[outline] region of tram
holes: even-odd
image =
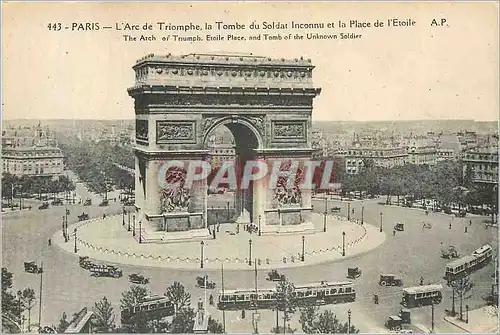
[[[301,306],[309,304],[314,304],[319,305],[351,302],[355,301],[356,295],[352,282],[347,281],[345,282],[328,282],[314,283],[296,286],[292,294],[297,300],[297,304]],[[274,308],[277,303],[276,287],[269,289],[247,289],[225,290],[224,293],[220,292],[217,306],[219,310],[236,310],[256,308],[263,309]]]
[[[444,287],[440,284],[431,284],[433,285],[417,286],[403,289],[403,294],[401,304],[407,308],[418,307],[425,305],[435,304],[439,304],[442,300],[442,294],[441,292]]]
[[[165,317],[174,315],[174,307],[171,301],[166,297],[156,295],[145,297],[144,301],[130,308],[124,309],[121,312],[122,323],[123,322],[130,319],[130,317],[140,312],[142,312],[151,317],[155,319],[159,319]]]
[[[471,255],[465,256],[446,265],[444,279],[450,282],[459,279],[468,275],[472,272],[484,266],[491,260],[493,252],[491,245],[484,245],[474,251]]]

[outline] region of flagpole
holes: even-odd
[[[222,299],[220,300],[224,301],[224,275],[223,262],[222,264],[221,270],[222,284]],[[225,317],[225,310],[224,306],[222,306],[222,310],[223,328],[223,333],[226,333],[226,331],[225,324],[226,326]]]
[[[39,313],[38,320],[39,326],[41,329],[41,321],[42,303],[42,297],[43,279],[43,261],[41,262],[40,273],[40,288],[39,307]]]

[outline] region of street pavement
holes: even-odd
[[[355,302],[328,307],[335,311],[341,320],[346,321],[347,308],[352,311],[352,323],[363,332],[384,332],[384,321],[390,315],[399,313],[402,288],[378,286],[378,280],[380,273],[393,273],[403,277],[405,287],[417,285],[422,275],[425,282],[443,283],[444,268],[448,260],[440,258],[441,241],[444,245],[453,244],[463,254],[468,254],[485,243],[489,243],[496,249],[498,244],[496,228],[485,229],[482,217],[474,217],[467,233],[463,231],[469,219],[454,219],[449,230],[450,216],[439,214],[426,215],[422,211],[405,208],[380,206],[377,199],[363,202],[363,218],[366,223],[380,226],[380,215],[382,211],[383,231],[388,235],[385,243],[373,251],[343,261],[281,270],[293,283],[299,284],[324,280],[345,280],[348,267],[359,267],[363,272],[362,276],[355,280],[358,295]],[[119,322],[119,301],[122,293],[130,287],[127,276],[137,272],[151,278],[151,283],[146,286],[154,293],[163,294],[166,287],[176,281],[181,282],[192,295],[192,304],[205,295],[205,291],[196,287],[196,276],[208,274],[210,279],[216,282],[217,288],[206,294],[213,294],[216,300],[221,283],[221,272],[214,270],[171,270],[125,265],[121,266],[124,276],[118,279],[91,277],[89,273],[78,266],[78,257],[54,246],[49,247],[46,242],[56,231],[61,229],[61,218],[64,213],[64,206],[52,207],[44,211],[34,210],[4,216],[2,224],[3,250],[2,256],[3,266],[14,274],[14,291],[31,286],[39,296],[39,276],[23,272],[23,261],[44,261],[42,324],[58,324],[61,314],[65,312],[70,315],[84,307],[92,307],[95,302],[105,296],[112,302]],[[491,291],[493,264],[488,266],[472,274],[471,278],[475,285],[464,301],[472,310],[485,304],[481,298]],[[435,332],[465,332],[444,320],[445,309],[451,309],[451,289],[445,286],[443,301],[435,308]],[[70,205],[69,223],[78,221],[76,217],[83,211],[94,217],[121,213],[121,204],[111,202],[109,207]],[[224,273],[225,289],[254,287],[254,274],[249,271],[228,271]],[[412,308],[412,319],[417,330],[425,331],[431,329],[431,307]],[[249,316],[241,322],[230,315],[226,315],[226,331],[231,332],[248,331]],[[261,311],[261,318],[269,321],[269,326],[262,320],[261,332],[268,332],[274,324],[274,313],[270,311]],[[258,287],[272,287],[273,283],[266,281],[267,271],[258,271]],[[354,217],[360,220],[362,201],[352,201],[351,206],[354,210]],[[398,221],[405,222],[405,231],[392,236],[393,225]],[[330,201],[329,206],[340,206],[344,215],[347,207],[346,202]],[[324,211],[324,201],[314,201],[314,210],[320,213]],[[423,219],[433,223],[433,229],[422,229]],[[209,312],[221,321],[221,312],[210,307]],[[374,293],[379,293],[380,305],[374,305],[372,299]],[[38,318],[38,302],[32,312],[32,322]],[[298,312],[290,325],[300,331],[297,321]],[[457,299],[456,310],[460,306]]]

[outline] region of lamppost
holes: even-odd
[[[62,233],[65,240],[65,242],[69,241],[67,239],[65,225],[65,216],[62,216]]]
[[[141,226],[142,222],[140,220],[139,223],[139,245],[142,241],[142,233]]]
[[[382,232],[383,230],[383,214],[384,213],[380,212],[380,227],[379,231]]]
[[[202,241],[200,242],[201,246],[201,251],[200,264],[200,268],[202,268],[203,270],[204,264],[204,259],[203,261],[204,255],[204,241]]]
[[[122,224],[124,227],[125,223],[125,214],[126,210],[125,209],[125,205],[123,205],[122,218]]]
[[[133,237],[137,236],[136,235],[136,229],[135,220],[133,220]]]
[[[432,301],[431,308],[431,333],[434,333],[434,304]]]
[[[326,232],[327,218],[327,212],[325,209],[324,216],[324,220],[323,231]]]
[[[74,253],[77,253],[77,228],[75,228],[74,231]]]
[[[350,202],[348,202],[347,205],[347,220],[350,221]]]
[[[248,265],[251,266],[252,264],[252,241],[253,240],[249,239],[249,258]]]
[[[302,236],[302,250],[301,261],[304,262],[305,258],[305,236]]]
[[[328,198],[326,192],[325,194],[325,212],[329,211],[328,210]]]
[[[19,324],[21,324],[21,318],[22,320],[21,314],[22,316],[21,309],[21,303],[22,295],[22,291],[19,290],[17,293],[18,299],[18,312]]]
[[[364,222],[364,203],[362,203],[361,212],[361,223],[363,226]]]
[[[349,309],[347,313],[348,313],[348,327],[347,331],[348,335],[350,333],[351,323],[351,310]]]
[[[261,236],[261,215],[259,215],[258,220],[258,236]]]
[[[131,225],[130,214],[130,210],[127,212],[128,216],[128,231],[132,230],[131,229]]]
[[[343,231],[342,234],[343,245],[342,252],[342,256],[345,256],[345,231]]]

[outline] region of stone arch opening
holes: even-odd
[[[218,197],[219,190],[223,192],[225,198],[227,199],[228,194],[233,195],[233,200],[227,203],[227,215],[222,215],[218,214],[219,208],[221,204],[216,203],[215,207],[208,205],[207,215],[209,219],[208,225],[213,224],[220,221],[219,218],[224,218],[229,222],[233,222],[245,224],[251,223],[255,221],[254,207],[260,207],[253,204],[259,199],[254,196],[257,187],[252,180],[247,188],[241,188],[240,182],[243,176],[245,164],[256,157],[256,152],[263,147],[263,140],[261,135],[251,120],[248,120],[243,117],[221,117],[208,130],[204,136],[204,148],[210,150],[214,156],[210,157],[212,169],[211,178],[208,179],[209,187],[209,197],[212,193],[214,198]],[[233,158],[228,162],[228,149],[226,144],[209,146],[208,142],[215,132],[221,128],[225,128],[231,133],[233,142],[232,147]],[[214,177],[223,167],[233,169],[236,176],[237,185],[232,185],[224,184],[218,185],[217,181]],[[228,177],[229,172],[222,172],[224,177]],[[208,212],[211,208],[215,208],[214,213]]]

